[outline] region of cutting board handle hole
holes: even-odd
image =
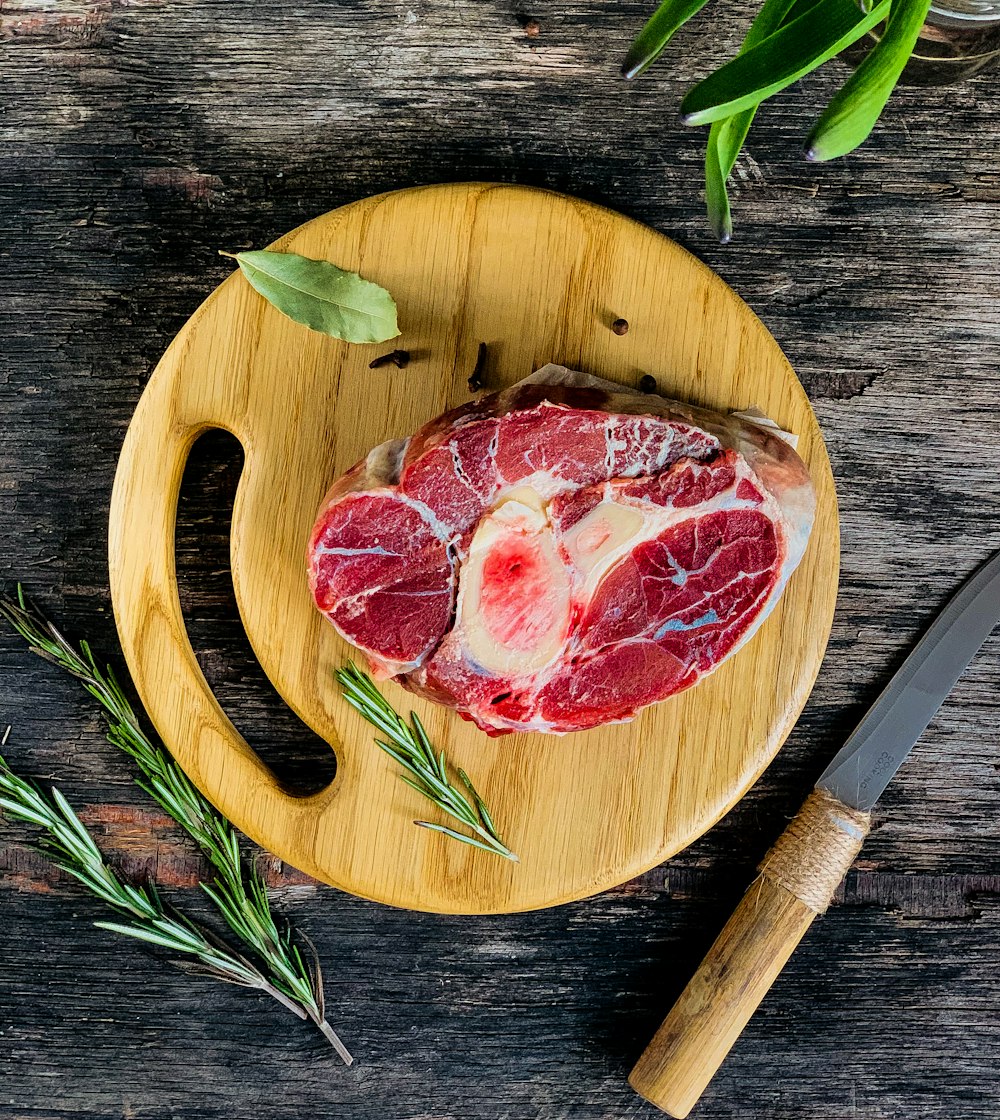
[[[198,438],[185,465],[178,506],[175,545],[177,582],[186,628],[199,664],[218,701],[242,735],[247,730],[241,725],[243,713],[253,713],[254,741],[250,745],[288,793],[303,796],[318,793],[332,782],[336,769],[335,756],[328,743],[311,731],[287,706],[271,684],[255,656],[244,629],[235,598],[230,563],[230,528],[234,498],[243,466],[243,450],[238,440],[228,432],[213,428]],[[267,735],[259,735],[263,716],[268,726]]]

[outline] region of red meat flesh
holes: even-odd
[[[652,399],[643,414],[634,398],[583,388],[524,385],[437,418],[403,445],[385,445],[336,484],[320,512],[309,549],[309,577],[318,606],[348,640],[365,652],[374,671],[459,711],[491,734],[522,730],[562,733],[631,718],[642,708],[692,686],[750,638],[773,605],[802,551],[812,515],[809,475],[789,447],[752,425]]]

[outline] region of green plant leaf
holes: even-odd
[[[705,156],[705,201],[709,224],[720,243],[726,244],[731,240],[733,231],[731,209],[727,185],[727,181],[757,109],[753,108],[711,125]]]
[[[644,26],[630,47],[622,67],[622,74],[628,80],[641,74],[656,60],[678,29],[704,7],[708,0],[664,0]]]
[[[723,120],[711,124],[706,150],[705,170],[706,190],[706,207],[710,224],[719,241],[725,245],[732,237],[732,219],[727,187],[727,181],[748,133],[757,109],[755,105]],[[739,52],[743,53],[759,44],[776,31],[790,15],[794,17],[804,5],[802,0],[766,0],[748,31]]]
[[[855,149],[868,137],[878,120],[912,52],[929,10],[931,0],[892,0],[892,7],[887,25],[881,38],[830,102],[811,131],[806,146],[807,159],[824,161],[839,157]]]
[[[279,310],[292,319],[314,330],[345,341],[357,343],[379,343],[399,335],[396,305],[389,293],[378,285],[325,261],[312,259],[296,254],[263,250],[221,255],[234,258],[251,286]]]
[[[751,49],[739,55],[692,88],[682,101],[681,110],[686,124],[705,125],[753,107],[796,81],[833,57],[887,17],[891,0],[882,0],[868,13],[859,8],[854,0],[817,0],[807,11]]]

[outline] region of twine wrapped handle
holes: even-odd
[[[870,813],[847,806],[825,790],[817,788],[809,796],[798,813],[764,858],[758,868],[762,876],[781,886],[819,915],[825,913],[836,890],[861,848],[870,828]]]
[[[837,888],[858,853],[870,828],[870,814],[847,806],[826,791],[815,789],[759,866],[760,872],[630,1075],[629,1082],[638,1093],[678,1120],[688,1115],[814,919],[825,912]]]

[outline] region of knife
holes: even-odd
[[[870,811],[967,666],[1000,619],[1000,556],[998,552],[970,577],[940,613],[817,782],[803,806],[758,867],[759,874],[628,1078],[634,1090],[670,1115],[681,1119],[688,1115],[814,919],[825,911],[870,829]]]

